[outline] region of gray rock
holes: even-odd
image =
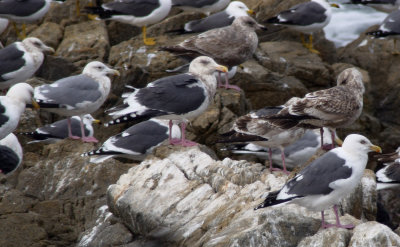
[[[346,229],[341,229],[329,228],[327,229],[318,231],[317,234],[313,235],[314,236],[307,237],[300,241],[300,243],[296,246],[299,247],[313,247],[328,246],[343,247],[347,247],[351,237],[351,231],[350,231]]]
[[[392,231],[386,226],[373,221],[367,222],[359,225],[355,227],[353,231],[353,235],[348,246],[351,247],[365,246],[366,247],[377,247],[396,246],[400,246],[400,236],[396,234]]]

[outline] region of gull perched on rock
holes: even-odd
[[[113,157],[121,157],[141,161],[157,147],[163,144],[169,137],[169,124],[167,120],[150,119],[132,126],[122,132],[107,139],[99,149],[82,154],[82,156],[91,156],[90,162],[97,163],[102,162]],[[171,130],[171,137],[178,140],[181,136],[180,130],[178,126],[174,124]]]
[[[365,91],[364,85],[362,79],[362,74],[355,68],[349,68],[341,72],[338,77],[336,86],[328,89],[312,92],[307,94],[302,98],[293,98],[288,101],[283,109],[276,114],[265,117],[272,124],[284,129],[289,129],[294,127],[313,128],[318,128],[327,127],[331,130],[332,140],[332,146],[334,146],[335,138],[335,132],[336,128],[341,128],[351,125],[361,114],[363,107],[363,95]]]
[[[338,7],[338,4],[330,4],[325,0],[311,0],[310,2],[300,3],[287,10],[283,11],[274,17],[267,20],[267,23],[282,25],[286,26],[295,30],[301,32],[301,36],[302,42],[304,47],[308,48],[311,52],[319,54],[319,52],[313,48],[313,44],[312,33],[316,31],[320,30],[327,25],[330,21],[332,14],[331,6],[334,7]],[[309,43],[307,44],[304,39],[303,33],[309,34]]]
[[[321,211],[322,223],[322,228],[336,227],[343,228],[354,228],[354,225],[341,225],[337,209],[337,205],[341,199],[351,193],[359,183],[362,177],[368,161],[368,151],[381,152],[381,148],[372,144],[366,137],[356,134],[351,134],[344,139],[343,146],[333,149],[319,157],[302,170],[293,178],[288,181],[280,190],[269,193],[264,202],[258,205],[255,210],[284,203],[293,203],[305,207],[310,210],[315,211]],[[327,224],[324,219],[324,211],[332,205],[336,216],[336,224]]]
[[[12,133],[11,133],[7,135],[7,136],[0,140],[0,173],[7,174],[13,171],[21,164],[23,155],[23,151],[21,146],[16,136]]]
[[[377,186],[377,190],[385,189],[387,188],[396,187],[400,185],[400,147],[393,153],[375,155],[374,158],[378,158],[378,161],[384,163],[384,167],[380,169],[376,172]]]
[[[238,17],[243,16],[247,16],[250,14],[255,13],[247,7],[243,2],[237,1],[232,1],[225,10],[211,15],[202,19],[192,21],[188,22],[184,25],[183,33],[189,33],[204,32],[212,29],[219,28],[231,25],[234,20]]]
[[[137,89],[124,100],[124,104],[110,109],[109,115],[115,118],[107,124],[116,124],[131,121],[143,121],[155,117],[171,120],[178,120],[181,124],[182,133],[181,140],[170,139],[170,144],[179,144],[185,146],[192,146],[197,144],[186,140],[185,135],[186,121],[195,118],[205,111],[213,100],[216,90],[217,83],[214,74],[215,71],[227,72],[227,68],[218,64],[210,57],[202,56],[193,60],[190,65],[188,73],[180,74],[162,78],[148,84],[146,88]]]
[[[145,45],[154,45],[155,43],[154,38],[147,38],[146,33],[146,26],[157,23],[161,21],[166,18],[170,11],[171,7],[171,0],[117,0],[112,2],[106,3],[96,7],[85,7],[86,11],[92,14],[98,15],[100,19],[113,20],[132,25],[142,27],[143,41]]]
[[[226,66],[231,67],[239,65],[252,58],[253,55],[258,45],[258,38],[256,32],[256,30],[264,27],[256,22],[254,19],[248,16],[242,16],[235,19],[231,25],[225,27],[213,29],[202,33],[187,39],[175,46],[171,46],[161,47],[161,50],[165,50],[171,52],[189,60],[202,55],[212,57],[217,62]],[[225,87],[239,90],[241,89],[228,83],[228,78],[226,75],[226,82]]]
[[[15,0],[2,0],[0,3],[0,17],[6,18],[15,22],[19,23],[23,23],[23,34],[20,34],[14,22],[14,27],[17,34],[21,39],[26,39],[26,30],[25,23],[29,23],[34,22],[42,18],[48,11],[50,7],[52,0],[25,0],[21,1]]]
[[[18,83],[11,87],[5,96],[0,96],[0,139],[2,139],[15,130],[18,125],[20,118],[21,114],[25,111],[26,104],[32,104],[35,108],[39,108],[38,104],[33,100],[33,94],[34,90],[29,84],[25,83]]]
[[[58,141],[63,139],[68,138],[68,119],[63,119],[36,129],[36,131],[19,133],[20,134],[25,135],[35,140],[28,142],[28,144],[33,143],[41,142],[46,143],[54,143]],[[94,118],[89,114],[83,115],[84,132],[86,137],[93,137],[94,131],[92,124],[95,123],[100,123],[100,121]],[[81,120],[79,116],[71,116],[71,131],[73,136],[82,137],[81,128],[80,124]]]
[[[19,82],[23,82],[33,76],[35,72],[39,69],[43,62],[44,58],[43,52],[54,52],[54,49],[45,45],[40,39],[32,37],[24,39],[22,42],[15,42],[8,46],[0,50],[0,89],[6,89],[15,84]]]
[[[98,61],[94,61],[87,64],[83,70],[82,74],[68,77],[58,80],[53,83],[40,86],[35,88],[35,92],[34,96],[41,108],[47,111],[68,117],[68,137],[74,139],[80,139],[85,142],[97,142],[97,138],[85,136],[83,119],[83,115],[92,113],[93,112],[100,108],[107,98],[110,91],[111,81],[108,75],[119,75],[118,71],[110,68]],[[81,137],[72,135],[71,124],[71,117],[76,115],[80,116],[81,120]]]
[[[371,35],[375,37],[376,38],[389,38],[393,39],[394,45],[394,49],[396,49],[396,42],[400,35],[400,10],[396,10],[388,15],[383,21],[378,30],[367,32],[367,35]],[[393,54],[398,55],[400,54],[400,52],[394,50]]]
[[[172,0],[172,6],[175,7],[179,8],[186,11],[200,12],[206,15],[210,15],[210,13],[216,12],[221,10],[223,9],[229,4],[230,0]]]
[[[295,127],[288,130],[283,129],[269,123],[269,121],[265,119],[265,117],[276,114],[284,108],[284,106],[279,106],[275,107],[266,107],[243,116],[239,117],[235,122],[231,131],[222,135],[222,138],[217,142],[251,142],[268,148],[269,154],[270,171],[274,170],[272,166],[272,148],[278,147],[281,151],[281,155],[283,170],[283,172],[287,174],[289,173],[286,168],[285,159],[284,148],[302,137],[305,132],[305,128],[299,128]],[[275,169],[280,170],[276,168]]]

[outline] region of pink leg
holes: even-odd
[[[336,219],[336,224],[329,224],[325,223],[323,216],[323,210],[322,213],[322,228],[327,228],[334,227],[347,229],[351,229],[355,227],[353,224],[343,225],[340,222],[338,211],[337,209],[337,205],[334,205],[333,208],[335,213]]]
[[[99,141],[94,137],[86,137],[85,134],[84,129],[84,125],[82,119],[82,117],[80,122],[81,130],[81,136],[82,136],[81,140],[84,142],[93,142],[97,143]]]
[[[222,82],[221,76],[221,72],[218,72],[218,77],[219,85],[217,86],[221,87],[225,87],[227,89],[233,89],[238,91],[242,91],[241,90],[239,87],[229,84],[229,82],[228,73],[225,73],[225,82],[224,86],[221,82]]]
[[[331,129],[331,138],[332,142],[331,146],[333,150],[335,147],[335,138],[336,134],[335,130],[332,131]]]
[[[71,118],[69,117],[67,117],[68,131],[68,136],[70,139],[74,139],[75,140],[81,139],[82,138],[78,136],[74,136],[72,133],[71,128]]]
[[[285,161],[284,149],[283,148],[279,148],[281,149],[281,156],[283,168],[283,170],[279,168],[273,168],[272,165],[272,151],[270,148],[269,151],[270,169],[270,171],[281,171],[288,175],[289,174],[291,173],[287,171]]]
[[[171,139],[171,144],[174,145],[180,145],[185,147],[189,147],[199,145],[195,142],[191,142],[193,141],[186,140],[185,134],[186,124],[187,123],[183,122],[181,124],[181,140],[173,139]]]
[[[169,144],[172,145],[172,133],[171,135],[172,131],[172,127],[173,125],[172,120],[169,120]]]

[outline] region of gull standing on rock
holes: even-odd
[[[34,96],[41,108],[47,111],[68,117],[68,137],[74,139],[80,139],[85,142],[98,142],[96,138],[85,135],[83,119],[83,115],[92,113],[93,112],[100,108],[107,98],[110,91],[111,81],[107,76],[110,75],[114,75],[119,76],[119,72],[106,66],[106,65],[98,61],[94,61],[87,64],[83,70],[82,74],[68,77],[58,80],[51,84],[35,87]],[[76,115],[80,116],[81,120],[81,137],[72,135],[71,124],[71,117]]]
[[[368,151],[381,152],[381,148],[372,144],[366,137],[356,134],[350,134],[344,141],[342,147],[335,148],[316,159],[291,179],[278,191],[270,192],[265,201],[257,206],[255,210],[284,203],[293,203],[313,211],[321,211],[322,222],[321,227],[324,228],[334,227],[343,228],[354,228],[354,225],[341,225],[337,209],[337,205],[341,199],[345,197],[353,191],[359,183],[362,177],[368,161]],[[332,205],[336,216],[336,224],[326,224],[324,217],[324,211]]]
[[[28,142],[28,144],[40,142],[46,143],[55,143],[55,142],[63,139],[68,138],[68,119],[64,119],[44,126],[39,128],[32,132],[24,132],[19,134],[25,135],[35,140]],[[83,115],[84,132],[86,137],[94,137],[94,130],[92,124],[95,123],[99,124],[101,122],[98,120],[93,118],[90,114]],[[79,116],[71,116],[71,131],[73,136],[82,137],[81,128],[80,122],[81,120]]]
[[[45,45],[40,39],[32,37],[24,39],[22,42],[15,42],[8,46],[0,50],[0,89],[2,90],[6,89],[15,84],[19,82],[23,82],[28,79],[32,77],[42,64],[44,59],[44,55],[43,52],[54,52],[54,49]]]
[[[365,34],[374,36],[376,38],[384,38],[393,39],[394,52],[392,53],[395,55],[399,55],[400,53],[399,51],[396,51],[396,42],[397,40],[400,36],[400,10],[396,10],[388,15],[383,21],[378,30],[368,32]]]
[[[23,155],[23,151],[21,146],[16,136],[12,133],[0,140],[0,173],[7,174],[13,171],[21,164]]]
[[[0,3],[0,17],[6,18],[12,21],[19,23],[23,23],[23,34],[20,34],[14,22],[14,27],[17,34],[21,39],[26,39],[26,30],[25,23],[29,23],[34,22],[42,18],[48,11],[50,7],[52,0],[2,0]]]
[[[312,0],[309,2],[301,3],[296,5],[291,8],[280,13],[278,15],[267,20],[267,23],[282,25],[286,26],[295,30],[301,32],[301,37],[304,48],[305,47],[314,53],[319,54],[319,52],[313,48],[313,42],[312,33],[316,31],[321,30],[329,23],[332,15],[331,7],[340,7],[336,4],[330,4],[325,0]],[[309,43],[306,43],[304,37],[302,33],[309,34]]]
[[[173,139],[170,131],[170,143],[174,145],[191,146],[196,145],[196,143],[186,140],[185,134],[186,122],[202,114],[208,107],[213,100],[216,91],[217,83],[214,74],[215,71],[227,72],[227,68],[218,64],[210,57],[202,56],[193,60],[190,65],[188,73],[171,76],[162,78],[148,84],[146,88],[137,89],[124,100],[124,104],[110,109],[109,115],[115,118],[106,125],[109,125],[132,121],[144,121],[154,117],[171,120],[170,127],[172,127],[172,120],[178,120],[181,124],[181,140]]]
[[[107,3],[106,3],[96,7],[85,7],[86,11],[92,14],[98,15],[100,19],[113,20],[135,26],[143,27],[142,28],[143,41],[145,45],[155,45],[155,42],[153,38],[147,38],[146,31],[146,26],[157,23],[161,21],[168,16],[171,8],[171,0],[119,0]]]
[[[191,33],[204,32],[212,29],[219,28],[231,25],[234,20],[238,17],[243,16],[248,16],[250,14],[255,13],[247,7],[243,2],[237,1],[232,1],[225,10],[211,15],[202,19],[190,21],[184,25],[183,33]]]
[[[179,44],[174,46],[161,47],[161,50],[169,51],[182,57],[192,59],[202,55],[212,57],[217,62],[226,66],[231,67],[239,65],[252,58],[253,55],[258,45],[258,38],[255,30],[265,28],[254,20],[254,19],[248,16],[243,16],[236,18],[230,26],[213,29],[197,35],[185,40]],[[225,87],[240,90],[237,86],[230,85],[228,82],[228,77],[226,74],[226,82]]]
[[[169,125],[167,120],[150,119],[132,126],[122,132],[107,139],[99,149],[82,154],[82,156],[91,156],[90,162],[97,163],[102,162],[113,157],[121,157],[141,161],[157,147],[163,144],[169,137]],[[174,124],[171,129],[171,137],[174,139],[178,139],[182,136],[179,127]]]
[[[230,0],[172,0],[172,6],[175,7],[179,8],[186,11],[200,12],[208,16],[211,13],[219,11],[223,9],[229,4]]]
[[[276,114],[284,108],[284,106],[279,106],[277,107],[266,107],[243,116],[239,117],[235,122],[233,126],[233,130],[222,135],[222,139],[217,142],[248,142],[250,141],[255,144],[261,145],[268,148],[269,155],[270,171],[276,170],[280,170],[280,169],[272,167],[272,148],[278,147],[281,151],[281,158],[284,173],[289,174],[286,168],[285,159],[284,148],[296,141],[303,136],[306,130],[303,128],[299,128],[295,127],[288,130],[283,129],[269,123],[264,117]]]
[[[26,104],[32,104],[35,108],[39,108],[38,104],[33,100],[33,94],[34,90],[29,84],[25,83],[18,83],[11,87],[5,96],[0,96],[0,140],[2,139],[12,132],[17,128],[20,118],[21,114],[25,111]]]
[[[340,128],[348,126],[358,119],[363,109],[363,95],[365,91],[364,85],[362,79],[362,74],[355,68],[349,68],[340,73],[337,80],[337,86],[328,89],[312,92],[307,94],[302,98],[295,97],[291,99],[286,103],[284,108],[276,114],[265,117],[272,124],[284,129],[289,129],[294,127],[311,128],[320,128],[322,132],[322,127],[327,127],[331,130],[332,142],[332,147],[334,147],[336,133],[335,132],[336,128]]]

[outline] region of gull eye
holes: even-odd
[[[208,65],[210,62],[207,60],[201,60],[200,62],[204,65]]]
[[[367,142],[365,140],[361,140],[360,143],[362,144],[366,144]]]

